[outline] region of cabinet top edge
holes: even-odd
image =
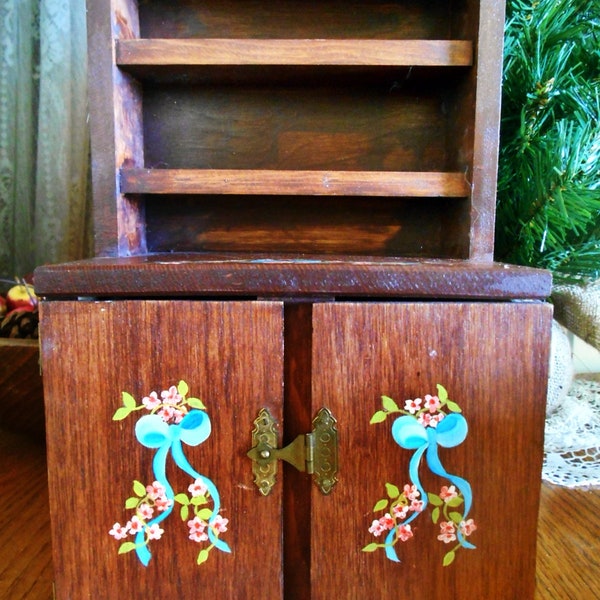
[[[468,260],[454,260],[356,256],[302,255],[184,254],[172,253],[113,258],[98,258],[38,267],[33,275],[37,294],[50,299],[82,296],[103,298],[198,297],[220,296],[229,297],[348,297],[499,300],[525,299],[543,300],[549,297],[552,289],[552,277],[548,271],[506,264]]]

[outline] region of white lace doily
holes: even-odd
[[[549,407],[546,420],[545,437],[545,454],[542,475],[545,480],[555,484],[570,487],[600,485],[600,380],[579,377],[574,380],[566,397],[559,406]]]

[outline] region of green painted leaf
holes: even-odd
[[[134,480],[133,485],[133,490],[135,494],[139,497],[145,497],[146,495],[146,488],[143,483],[140,482],[136,480]]]
[[[382,395],[382,402],[384,409],[388,412],[398,412],[399,408],[397,404],[393,399],[389,397],[384,395],[383,397]]]
[[[118,553],[119,554],[124,554],[132,551],[136,549],[136,544],[132,542],[123,542],[119,548]]]
[[[370,424],[375,424],[380,423],[385,421],[388,413],[384,411],[377,411],[372,417],[370,421]]]
[[[455,413],[460,413],[463,411],[462,410],[458,404],[452,401],[447,401],[446,405],[449,410]]]
[[[188,520],[189,514],[189,506],[187,505],[182,505],[180,511],[180,516],[182,520],[183,521],[184,521]]]
[[[450,551],[444,556],[443,561],[443,566],[448,566],[454,561],[455,557],[455,553],[454,551]]]
[[[388,505],[388,500],[386,499],[382,499],[377,502],[373,509],[373,512],[377,512],[385,509]]]
[[[125,508],[128,509],[132,509],[137,508],[138,504],[140,500],[139,497],[135,496],[127,499],[125,503]]]
[[[135,409],[136,405],[136,401],[132,395],[127,392],[122,392],[122,398],[123,406],[130,409]]]
[[[198,495],[200,496],[195,496],[191,498],[191,503],[195,506],[200,506],[205,504],[208,502],[207,498],[203,495]]]
[[[188,497],[185,493],[180,493],[174,496],[174,501],[180,503],[178,504],[186,505],[190,504],[190,501]]]
[[[447,502],[447,503],[449,507],[455,507],[453,508],[460,506],[463,502],[463,498],[459,496],[456,497],[451,499]]]
[[[428,493],[428,499],[431,504],[435,506],[441,506],[443,505],[443,501],[440,496],[437,495],[432,493]]]
[[[437,384],[438,397],[442,403],[447,401],[448,399],[448,393],[446,389],[441,384]]]
[[[399,497],[400,493],[400,491],[398,487],[392,484],[388,483],[385,484],[385,485],[388,496],[390,499],[394,499]]]
[[[213,513],[212,509],[208,508],[203,508],[205,509],[202,509],[196,513],[199,518],[205,521],[208,521],[211,517]]]
[[[437,524],[439,520],[440,514],[440,507],[437,507],[433,509],[431,517],[432,517],[432,522],[435,524]]]
[[[131,412],[133,410],[127,407],[120,407],[114,414],[112,418],[113,421],[119,421],[125,419]]]
[[[178,384],[177,389],[179,394],[184,397],[186,396],[189,390],[189,386],[188,385],[185,381],[181,380]]]
[[[206,409],[206,407],[202,401],[200,399],[196,398],[190,398],[186,400],[187,404],[193,408],[199,409],[202,410]]]
[[[449,517],[453,523],[454,522],[455,524],[459,524],[461,523],[463,519],[463,515],[460,513],[455,511],[449,513]]]
[[[378,546],[378,544],[376,543],[370,543],[361,550],[364,552],[373,552],[377,550]]]
[[[197,564],[199,565],[207,561],[209,556],[209,551],[206,549],[204,549],[199,552],[197,559]]]

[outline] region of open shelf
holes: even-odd
[[[121,67],[136,66],[227,65],[279,65],[284,66],[307,65],[367,66],[471,66],[473,62],[473,45],[471,41],[461,40],[377,40],[355,39],[351,40],[299,39],[123,39],[116,42],[116,63]]]
[[[399,197],[467,197],[471,190],[463,173],[451,172],[401,172],[276,170],[196,169],[150,169],[128,168],[121,170],[121,192],[127,194],[243,194],[276,195],[386,196]]]
[[[492,0],[323,0],[202,0],[100,0],[88,4],[89,25],[92,29],[90,100],[93,132],[96,254],[124,256],[149,252],[286,252],[488,260],[492,259],[501,69],[502,19],[491,18],[498,5]]]

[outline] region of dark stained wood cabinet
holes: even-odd
[[[496,599],[533,598],[536,540],[551,308],[544,301],[552,287],[548,273],[492,262],[503,20],[503,5],[490,0],[378,1],[218,0],[96,0],[88,3],[96,259],[38,268],[34,281],[41,297],[41,342],[46,408],[50,496],[57,598],[219,598],[301,600],[330,598]],[[263,487],[273,456],[282,456],[269,494]],[[336,429],[319,429],[318,417],[327,408]]]

